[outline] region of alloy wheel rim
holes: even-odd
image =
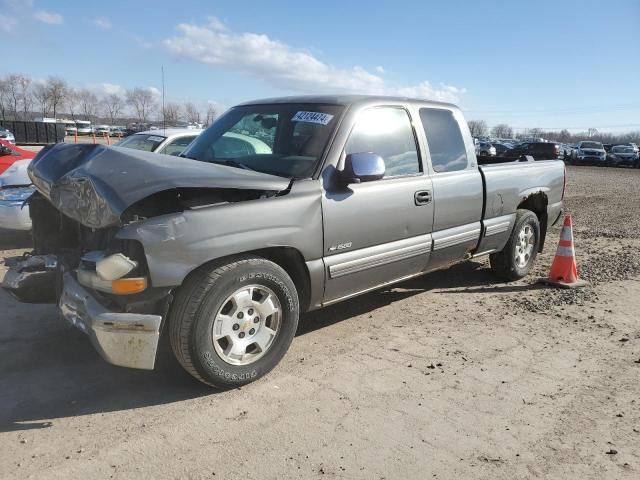
[[[271,289],[261,285],[249,285],[238,289],[225,300],[215,315],[212,330],[212,339],[215,350],[222,360],[231,365],[248,365],[262,358],[271,348],[280,329],[282,317],[282,309],[279,299]]]
[[[515,247],[515,261],[518,268],[524,268],[529,262],[532,256],[534,247],[535,235],[532,226],[529,224],[525,224],[521,229],[518,235]]]

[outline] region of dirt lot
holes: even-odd
[[[494,279],[484,262],[471,262],[307,315],[289,353],[278,368],[265,378],[243,389],[215,394],[183,372],[165,351],[155,372],[135,371],[110,366],[101,360],[82,334],[67,327],[51,306],[20,305],[0,292],[0,478],[215,478],[230,479],[333,478],[358,479],[452,478],[495,479],[538,478],[569,479],[640,478],[640,280],[640,171],[570,167],[567,204],[573,214],[580,272],[592,285],[581,292],[549,290],[533,283],[536,275],[546,274],[557,243],[559,229],[551,232],[545,254],[539,259],[536,274],[524,281],[505,284]],[[2,256],[20,253],[29,239],[0,232]]]

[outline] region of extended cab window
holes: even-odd
[[[196,135],[191,136],[187,136],[178,138],[174,140],[163,148],[159,153],[175,156],[180,155],[188,145],[192,142]]]
[[[457,121],[450,110],[422,108],[419,112],[427,140],[431,157],[432,166],[436,172],[445,172],[463,170],[467,168],[468,162],[464,141]]]
[[[364,111],[358,118],[345,148],[345,154],[372,152],[379,155],[384,159],[386,171],[385,177],[389,177],[419,174],[421,170],[414,134],[408,114],[404,109],[392,107],[376,107]]]

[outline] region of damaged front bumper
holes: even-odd
[[[63,271],[55,255],[35,255],[13,259],[8,263],[9,268],[2,282],[2,287],[24,303],[57,303],[62,316],[73,325],[88,335],[94,347],[107,362],[119,366],[150,370],[154,368],[162,321],[162,315],[112,311],[102,304],[90,290],[82,286],[72,273]]]
[[[161,315],[111,312],[98,302],[85,288],[80,285],[69,272],[63,275],[63,288],[59,303],[59,308],[62,316],[72,324],[87,334],[95,348],[107,362],[119,366],[150,370],[154,367],[162,320]]]

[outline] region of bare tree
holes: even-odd
[[[125,104],[123,98],[119,95],[114,93],[106,96],[102,101],[102,106],[106,115],[109,119],[111,125],[115,125],[117,119],[121,114],[124,108]]]
[[[9,106],[9,90],[6,78],[5,80],[3,77],[0,81],[0,113],[2,120],[6,120],[7,111]]]
[[[571,135],[570,132],[566,129],[564,129],[557,133],[558,134],[554,137],[559,141],[564,143],[568,143],[571,139]]]
[[[488,129],[486,121],[482,120],[471,120],[467,122],[472,136],[476,137],[480,137],[488,135]]]
[[[513,138],[513,129],[509,125],[505,124],[499,124],[494,126],[491,130],[491,135],[496,138]]]
[[[174,102],[170,102],[165,105],[164,110],[164,115],[163,115],[165,124],[174,125],[181,119],[182,115],[182,109],[180,105]]]
[[[156,102],[153,94],[150,90],[138,87],[136,87],[132,90],[128,90],[126,93],[127,103],[129,103],[135,112],[137,119],[141,122],[146,122],[149,117],[156,108]]]
[[[186,118],[187,122],[192,123],[200,123],[201,114],[197,107],[191,102],[187,102],[185,105],[185,110]]]
[[[49,109],[50,105],[49,98],[49,90],[46,84],[41,83],[37,83],[33,88],[33,96],[38,105],[39,111],[42,115],[43,118],[47,116]]]
[[[14,120],[18,120],[18,106],[20,98],[20,75],[14,74],[10,74],[6,79],[6,83],[8,92],[9,104],[9,113],[13,118]]]
[[[32,82],[31,78],[27,77],[23,75],[19,75],[19,92],[20,102],[22,109],[22,114],[23,120],[28,120],[30,111],[31,113],[33,102],[31,94],[31,86]]]
[[[92,92],[86,89],[83,89],[77,92],[78,104],[82,113],[86,120],[90,120],[96,117],[98,113],[99,105],[98,99],[96,95]]]
[[[208,103],[207,111],[206,124],[209,125],[214,121],[217,116],[217,113],[212,103]]]
[[[66,98],[65,104],[70,114],[72,119],[75,120],[77,115],[79,111],[79,105],[80,101],[78,92],[74,87],[69,87]]]
[[[538,128],[532,128],[528,130],[528,136],[532,138],[541,138],[543,134],[544,133],[542,129]]]
[[[58,110],[64,102],[68,93],[68,86],[66,81],[57,77],[49,77],[46,82],[46,84],[49,96],[49,103],[54,118],[56,117]]]

